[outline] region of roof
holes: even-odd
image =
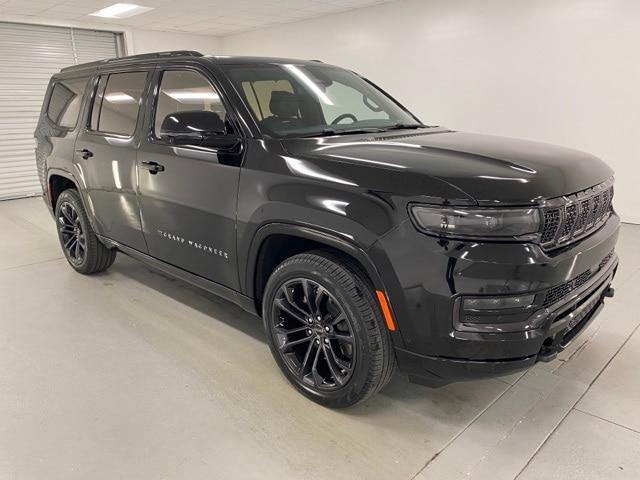
[[[171,60],[187,58],[198,58],[205,61],[211,61],[221,65],[242,64],[288,63],[299,64],[322,63],[318,60],[305,60],[285,58],[248,56],[206,55],[196,51],[179,50],[175,51],[170,51],[142,54],[109,59],[75,65],[63,68],[61,72],[68,73],[76,71],[110,65],[118,65],[141,62],[151,62],[159,60]]]
[[[164,59],[171,59],[187,57],[203,57],[202,53],[195,51],[191,51],[184,50],[180,51],[170,51],[150,53],[113,58],[75,65],[67,67],[61,69],[61,72],[67,72],[77,70],[81,70],[89,68],[95,68],[101,66],[114,64],[114,65],[130,63],[137,61],[146,61]]]

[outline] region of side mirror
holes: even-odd
[[[239,146],[241,140],[239,136],[234,134],[206,134],[203,138],[200,144],[201,146],[215,148],[217,149],[234,150]]]
[[[198,110],[200,111],[184,111],[171,113],[165,117],[161,125],[160,132],[160,138],[174,145],[198,145],[222,148],[236,144],[239,140],[237,136],[233,135],[227,135],[225,123],[216,112]]]

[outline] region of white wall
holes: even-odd
[[[377,6],[223,38],[224,54],[289,56],[309,59],[314,58],[354,69],[375,81],[410,108],[427,124],[445,125],[455,129],[532,139],[578,148],[600,156],[616,170],[616,207],[625,221],[640,223],[640,0],[403,0]]]
[[[112,24],[104,22],[69,21],[33,16],[10,16],[0,14],[0,21],[57,26],[103,30],[120,33],[124,35],[128,55],[173,50],[195,50],[205,54],[212,54],[221,53],[222,43],[220,37],[205,35],[171,32],[156,31],[133,28],[128,26]]]
[[[137,54],[161,51],[178,50],[194,50],[199,51],[204,54],[212,54],[221,53],[221,39],[218,37],[205,35],[185,34],[180,33],[133,29],[129,38],[127,50],[129,54]]]

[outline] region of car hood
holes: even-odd
[[[613,175],[613,171],[603,162],[592,155],[571,149],[542,143],[502,137],[459,132],[437,128],[424,130],[363,135],[350,135],[284,141],[283,146],[292,157],[314,161],[328,161],[334,164],[330,169],[350,178],[353,183],[367,188],[369,181],[375,179],[375,188],[399,193],[408,188],[414,191],[417,176],[443,182],[475,199],[479,204],[534,204],[546,199],[574,193],[602,182]],[[382,170],[387,181],[383,187],[379,182]],[[432,191],[423,191],[422,195],[433,195]],[[345,166],[341,170],[335,163]]]

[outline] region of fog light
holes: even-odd
[[[472,310],[476,311],[481,310],[496,310],[529,307],[534,301],[536,295],[530,294],[528,295],[497,297],[486,297],[464,298],[463,306],[464,310]]]

